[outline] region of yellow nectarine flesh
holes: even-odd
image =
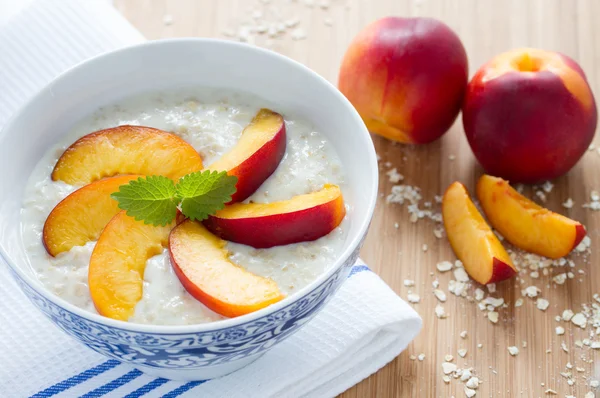
[[[470,198],[466,189],[460,182],[454,182],[445,192],[442,203],[442,212],[445,229],[452,248],[456,255],[462,262],[466,271],[473,279],[482,284],[494,283],[511,277],[516,274],[516,269],[509,255],[477,209]]]
[[[143,289],[143,279],[146,262],[152,257],[161,253],[168,242],[168,236],[177,221],[165,226],[157,226],[147,225],[126,215],[125,211],[121,211],[111,219],[102,232],[96,244],[90,260],[88,275],[88,281],[91,297],[96,308],[100,314],[110,318],[127,321],[133,314],[136,305],[142,297]]]
[[[56,181],[60,180],[72,185],[85,184],[107,177],[122,174],[161,175],[176,180],[189,173],[201,170],[203,166],[201,157],[192,146],[174,134],[148,127],[124,125],[91,133],[79,139],[67,149],[59,159],[52,173],[52,179]]]
[[[224,248],[227,242],[214,235],[198,222],[187,220],[172,230],[169,240],[169,247],[172,265],[176,274],[185,288],[190,294],[212,310],[224,316],[231,317],[239,316],[253,312],[279,301],[284,297],[273,280],[253,274],[230,261],[228,251]]]
[[[118,203],[109,196],[118,190],[120,186],[141,176],[129,175],[109,178],[94,182],[75,191],[58,203],[46,219],[43,230],[43,243],[48,253],[53,256],[69,250],[74,246],[81,246],[88,242],[97,240],[106,224],[119,212]]]
[[[554,259],[565,256],[577,246],[586,234],[584,226],[580,223],[542,207],[520,194],[510,186],[508,182],[500,178],[483,175],[477,185],[477,195],[484,213],[494,228],[514,245],[524,250]]]

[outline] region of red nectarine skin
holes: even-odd
[[[488,283],[494,283],[502,281],[513,277],[517,273],[513,266],[510,266],[501,260],[497,258],[493,258],[493,266],[492,275]]]
[[[246,158],[237,165],[231,165],[232,158],[241,156],[243,151],[254,150],[250,142],[243,137],[235,148],[216,162],[210,165],[207,169],[214,170],[227,170],[228,174],[238,177],[238,182],[236,186],[237,191],[232,195],[232,199],[229,203],[241,202],[253,194],[272,173],[276,170],[286,152],[286,131],[284,119],[281,115],[267,109],[261,109],[245,129],[242,135],[261,135],[256,139],[261,140],[268,137],[262,145],[252,153],[248,153]],[[268,130],[273,130],[271,135]]]
[[[581,70],[574,61],[563,55],[524,49],[508,53],[498,57],[508,57],[507,64],[494,59],[479,70],[468,85],[463,111],[463,125],[469,143],[476,157],[487,173],[516,182],[532,183],[557,177],[569,171],[586,151],[594,136],[597,120],[597,112],[593,95]],[[521,60],[519,51],[532,54],[529,59]]]
[[[207,219],[203,223],[211,232],[225,240],[248,245],[257,248],[267,248],[275,246],[315,240],[325,236],[340,224],[345,215],[344,201],[340,190],[338,186],[329,185],[320,191],[309,194],[297,196],[287,201],[277,202],[269,204],[237,204],[230,206]]]
[[[453,123],[461,107],[468,78],[468,66],[466,53],[457,35],[442,22],[429,18],[409,18],[387,17],[374,22],[357,35],[348,49],[343,59],[339,77],[339,89],[353,104],[370,130],[393,140],[410,143],[428,143],[442,136]]]

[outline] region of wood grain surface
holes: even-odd
[[[554,318],[568,308],[576,312],[600,290],[600,273],[596,248],[599,243],[600,213],[581,207],[589,200],[590,190],[600,189],[599,172],[600,152],[590,150],[568,176],[553,181],[554,189],[547,196],[546,205],[585,223],[592,239],[592,252],[587,262],[576,256],[576,277],[562,285],[552,284],[551,275],[532,279],[525,271],[522,280],[499,285],[494,297],[503,297],[509,306],[501,310],[498,324],[492,324],[474,302],[449,294],[447,287],[452,273],[437,273],[436,262],[455,259],[446,239],[437,239],[433,233],[435,222],[425,219],[412,223],[406,205],[385,203],[385,198],[392,186],[384,172],[394,166],[406,178],[402,183],[420,187],[423,200],[431,200],[455,180],[463,181],[472,192],[481,170],[475,162],[458,120],[444,138],[425,146],[394,145],[374,135],[373,140],[381,158],[380,199],[362,257],[397,293],[406,299],[409,289],[421,296],[421,302],[413,305],[425,321],[422,333],[398,358],[375,374],[344,393],[342,397],[465,397],[463,382],[453,379],[448,384],[443,381],[441,364],[449,353],[460,368],[472,367],[482,381],[476,397],[545,397],[547,388],[555,390],[560,398],[569,395],[582,398],[590,391],[590,380],[600,379],[600,367],[589,362],[596,357],[589,347],[577,348],[576,341],[589,336],[587,332],[567,322],[557,322]],[[458,33],[469,55],[470,76],[488,59],[498,53],[517,47],[527,46],[560,51],[572,57],[581,64],[596,95],[600,94],[600,1],[592,0],[363,0],[315,0],[312,7],[307,0],[114,0],[118,9],[149,39],[185,36],[218,37],[236,40],[241,37],[296,59],[335,83],[341,58],[354,35],[369,22],[384,16],[430,16],[442,20]],[[269,40],[268,35],[252,34],[249,39],[244,26],[257,25],[257,21],[283,22],[298,17],[299,24],[286,30],[279,38]],[[531,285],[539,287],[551,306],[545,311],[537,310],[534,300],[525,298],[522,307],[513,307],[523,288]],[[432,283],[436,278],[449,298],[443,305],[449,317],[437,319],[434,309],[438,302],[432,293]],[[576,203],[569,211],[560,205],[570,197]],[[507,350],[509,346],[518,346],[521,353],[512,357]],[[572,371],[572,387],[560,372]],[[555,332],[555,326],[563,326],[567,332],[559,337]],[[415,287],[404,287],[404,279],[415,280]],[[459,357],[457,349],[469,350],[464,358]],[[422,353],[426,357],[421,361],[410,358]],[[468,331],[465,340],[458,335],[463,331]],[[563,341],[569,352],[560,349]],[[569,361],[573,369],[565,368]]]

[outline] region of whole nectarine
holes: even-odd
[[[592,141],[597,123],[597,112],[594,98],[582,69],[569,57],[554,52],[524,48],[498,55],[480,69],[469,83],[463,109],[463,122],[466,135],[473,152],[487,173],[516,182],[532,183],[557,177],[569,171],[582,156]]]
[[[350,45],[343,59],[339,76],[339,89],[356,108],[370,131],[396,141],[408,143],[428,143],[440,137],[450,128],[460,111],[468,79],[468,66],[466,52],[458,36],[446,24],[431,18],[410,18],[388,17],[374,22],[358,34]]]

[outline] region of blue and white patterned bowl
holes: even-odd
[[[241,368],[296,331],[318,313],[344,281],[357,257],[372,216],[377,196],[377,162],[370,136],[355,109],[334,86],[304,66],[275,53],[254,47],[225,41],[204,39],[179,39],[152,42],[120,50],[91,59],[62,74],[24,106],[0,133],[0,169],[5,171],[0,183],[0,253],[9,265],[12,275],[28,298],[61,329],[97,352],[132,365],[149,374],[178,380],[202,380],[217,377]],[[347,201],[351,206],[348,238],[335,263],[309,286],[277,303],[249,315],[207,324],[180,326],[137,325],[110,319],[77,308],[44,289],[34,276],[27,262],[20,231],[20,211],[26,182],[35,164],[49,147],[76,122],[99,107],[137,93],[186,86],[221,87],[254,94],[275,103],[279,112],[290,111],[312,122],[335,147],[346,171],[348,190]]]

